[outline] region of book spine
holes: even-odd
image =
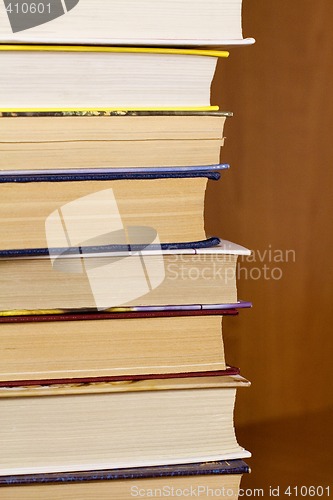
[[[0,250],[0,258],[44,257],[48,257],[51,255],[60,255],[64,256],[77,255],[78,251],[78,247],[70,247],[68,248],[42,248],[20,249]],[[151,244],[149,246],[149,250],[154,250],[159,251],[197,249],[208,248],[218,246],[220,242],[220,238],[215,237],[204,240],[191,242],[169,243],[163,243],[159,245]],[[140,244],[142,245],[112,245],[90,246],[84,246],[80,247],[80,254],[94,254],[118,252],[140,252],[147,249],[147,245]]]
[[[241,460],[230,460],[230,461],[206,463],[200,464],[188,464],[176,466],[145,467],[139,468],[98,471],[81,472],[81,473],[42,474],[11,476],[0,476],[0,486],[18,486],[35,484],[80,483],[90,481],[106,481],[130,479],[193,476],[241,474],[248,473],[249,469],[246,463]]]
[[[4,174],[0,176],[0,183],[4,184],[11,183],[19,184],[28,183],[55,182],[75,182],[98,181],[127,180],[153,180],[175,178],[207,178],[211,180],[220,180],[220,175],[219,171],[207,171],[201,170],[193,171],[177,171],[177,169],[171,172],[164,172],[152,169],[150,171],[142,172],[136,172],[132,171],[127,173],[123,170],[120,174],[116,169],[115,172],[99,173],[92,172],[72,174],[73,173],[51,174],[34,174],[20,175]]]

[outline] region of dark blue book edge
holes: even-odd
[[[225,461],[167,466],[142,467],[138,468],[119,469],[95,471],[63,473],[41,474],[6,476],[0,476],[0,486],[19,486],[37,484],[61,484],[103,481],[122,480],[150,478],[216,475],[226,475],[230,474],[239,475],[250,472],[248,465],[243,460],[231,460]]]

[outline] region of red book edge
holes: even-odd
[[[67,321],[101,320],[124,319],[154,318],[173,317],[202,316],[233,316],[238,315],[238,311],[235,309],[215,309],[207,310],[175,310],[135,312],[137,311],[129,312],[85,312],[53,314],[29,315],[3,316],[0,317],[0,323],[34,323],[38,322]]]
[[[240,374],[240,370],[235,367],[227,367],[227,370],[194,372],[179,373],[161,374],[146,374],[138,375],[101,377],[81,378],[44,379],[36,380],[0,381],[0,388],[27,386],[50,386],[55,385],[78,384],[105,383],[110,382],[133,381],[157,379],[189,378],[194,377],[232,376]]]

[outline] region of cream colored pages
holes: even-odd
[[[145,115],[139,113],[135,116],[134,112],[126,116],[39,116],[38,114],[15,117],[0,117],[0,128],[1,138],[0,145],[8,143],[49,143],[89,141],[124,141],[191,140],[222,140],[225,120],[232,113],[208,113],[200,115],[188,112],[181,115],[174,114],[150,112]]]
[[[0,400],[0,415],[1,466],[0,471],[1,475],[88,470],[211,461],[246,457],[250,454],[237,444],[233,427],[233,412],[236,389],[222,388],[220,389],[164,391],[135,393],[73,395],[26,398],[12,398]]]
[[[145,274],[140,257],[128,260],[117,257],[88,258],[83,260],[59,259],[56,264],[57,268],[53,269],[48,259],[13,259],[0,261],[1,282],[0,310],[4,311],[96,308],[100,309],[119,306],[137,306],[203,304],[237,303],[236,276],[236,266],[237,256],[216,256],[203,258],[199,255],[166,254],[145,259],[149,266],[149,276]],[[153,282],[154,288],[149,287]]]
[[[212,45],[253,43],[253,39],[243,40],[241,26],[241,0],[179,0],[171,2],[167,0],[79,0],[71,11],[67,1],[63,1],[60,13],[44,9],[44,18],[46,23],[13,33],[4,7],[0,9],[0,40],[9,42],[56,43],[69,43],[80,44],[84,43],[107,44],[117,43],[121,44],[156,45],[190,45],[203,44]],[[15,17],[16,12],[11,13],[12,24],[17,25]],[[31,25],[37,17],[32,16]],[[58,13],[59,17],[52,19]]]
[[[193,115],[157,115],[151,113],[147,116],[62,116],[0,117],[0,170],[6,171],[15,170],[47,170],[132,167],[158,167],[214,165],[220,163],[220,149],[223,144],[223,130],[226,116]]]
[[[93,52],[85,48],[73,50],[49,49],[45,47],[38,47],[34,50],[24,47],[19,50],[0,48],[0,63],[2,69],[0,75],[0,107],[1,111],[26,110],[55,110],[130,109],[210,109],[210,89],[216,66],[218,54],[209,56],[199,52],[187,53],[177,52],[173,53],[149,52],[133,52],[134,48],[128,52],[104,51],[100,49]],[[22,73],[22,67],[30,69]]]
[[[221,334],[221,316],[203,317],[194,317],[122,319],[50,322],[8,323],[1,324],[0,333],[0,380],[26,380],[97,377],[128,375],[171,373],[222,370],[226,369]]]
[[[65,225],[74,224],[81,229],[82,238],[79,245],[88,246],[86,227],[101,228],[94,234],[109,235],[120,219],[124,228],[133,227],[149,227],[156,231],[161,243],[169,243],[205,240],[203,210],[207,178],[199,178],[131,179],[108,181],[100,181],[9,183],[0,184],[0,214],[2,227],[1,250],[34,248],[63,247],[64,243],[62,238],[63,232],[52,230],[52,243],[48,238],[46,222],[55,211],[62,213]],[[65,210],[69,203],[77,203],[82,213],[71,210],[67,217]],[[115,236],[111,234],[99,243],[94,239],[96,245],[113,244]],[[141,243],[150,243],[143,232]]]
[[[0,168],[5,174],[9,171],[41,171],[45,172],[74,169],[82,170],[87,169],[104,169],[128,167],[175,167],[213,165],[219,164],[221,147],[223,146],[223,140],[195,140],[133,141],[79,141],[64,142],[8,143],[0,143]]]

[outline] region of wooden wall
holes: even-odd
[[[235,116],[226,123],[226,143],[221,159],[231,164],[232,169],[223,175],[222,182],[210,184],[207,199],[207,231],[255,249],[256,261],[248,265],[248,271],[268,265],[270,270],[279,266],[284,274],[281,279],[245,279],[244,274],[239,283],[239,294],[242,299],[253,300],[254,310],[244,312],[237,318],[226,318],[224,325],[227,358],[229,362],[241,367],[243,372],[253,383],[252,388],[241,393],[238,402],[238,422],[244,424],[320,411],[333,407],[333,179],[333,0],[275,0],[244,0],[243,19],[244,35],[256,37],[256,46],[232,49],[229,60],[221,60],[213,89],[213,102],[219,104],[223,110],[233,111]],[[296,261],[289,253],[289,262],[261,262],[258,253],[270,249],[274,252],[294,250]],[[259,271],[251,271],[256,278]]]

